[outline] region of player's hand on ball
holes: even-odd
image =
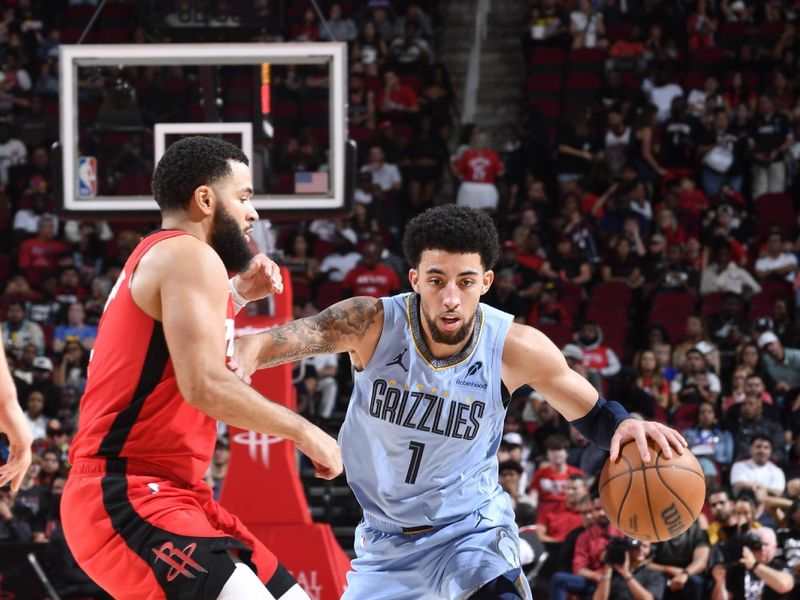
[[[309,423],[306,432],[301,439],[296,442],[299,449],[311,460],[315,467],[315,476],[327,480],[333,479],[343,472],[343,463],[340,450],[337,441],[318,427]]]
[[[610,458],[612,462],[617,460],[620,448],[623,443],[630,440],[634,440],[640,452],[643,462],[650,462],[650,457],[647,442],[648,438],[653,439],[661,448],[666,458],[673,458],[673,447],[679,454],[683,454],[688,445],[683,437],[676,431],[658,422],[629,418],[621,422],[610,442]]]
[[[283,283],[279,266],[264,254],[257,254],[251,261],[247,269],[233,278],[233,284],[240,295],[250,301],[261,299],[275,293],[280,294],[283,290]]]

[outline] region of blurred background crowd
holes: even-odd
[[[562,349],[567,362],[602,392],[641,417],[666,422],[682,432],[701,462],[710,493],[699,522],[677,540],[661,544],[619,542],[596,500],[596,479],[607,454],[587,444],[532,388],[516,390],[508,412],[500,454],[500,481],[517,505],[529,570],[542,597],[733,598],[789,598],[800,572],[800,342],[796,318],[800,292],[798,220],[800,133],[800,5],[796,1],[664,0],[528,0],[520,14],[526,67],[509,85],[526,90],[517,128],[501,133],[460,119],[460,100],[437,53],[437,33],[447,1],[349,0],[323,3],[329,27],[322,26],[310,4],[287,1],[283,25],[254,33],[253,40],[347,40],[349,48],[348,105],[350,136],[359,142],[359,170],[352,213],[342,218],[273,225],[265,248],[290,271],[297,316],[308,316],[351,294],[381,296],[409,289],[399,242],[406,219],[436,203],[453,202],[489,211],[497,221],[502,247],[494,284],[484,301],[545,332]],[[0,542],[40,543],[47,548],[47,571],[63,596],[101,597],[71,563],[58,522],[58,502],[69,467],[67,454],[102,309],[122,265],[143,234],[157,227],[157,221],[87,221],[58,214],[50,151],[58,130],[58,43],[76,41],[97,3],[90,0],[7,0],[0,11],[0,311],[3,346],[34,436],[34,463],[16,499],[0,490]],[[81,145],[116,157],[101,175],[100,188],[146,193],[154,156],[146,133],[153,123],[186,118],[165,99],[196,107],[191,78],[178,68],[128,68],[124,77],[100,78],[86,87],[86,122],[119,123],[135,112],[143,134],[118,145],[105,126],[81,132]],[[327,127],[312,118],[328,82],[317,72],[278,71],[274,84],[280,143],[263,162],[260,186],[280,190],[294,171],[316,171],[326,160]],[[322,356],[294,365],[299,410],[336,434],[347,406],[351,380],[346,357]],[[90,41],[146,43],[177,38],[139,24],[145,3],[111,1]],[[193,3],[167,2],[160,20],[176,29],[197,19],[222,29],[237,11],[220,1],[201,14]],[[223,427],[208,479],[218,493],[227,467],[228,443]],[[225,98],[224,117],[253,109],[235,87],[256,85],[238,80]],[[247,10],[268,13],[269,3],[254,2]]]

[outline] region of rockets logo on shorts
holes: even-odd
[[[191,558],[197,544],[193,542],[189,544],[182,550],[175,548],[172,542],[167,541],[158,549],[153,548],[152,551],[155,555],[155,562],[162,561],[171,567],[166,576],[167,581],[173,581],[179,574],[191,579],[195,579],[196,575],[190,570],[193,569],[199,573],[207,573],[206,569]]]

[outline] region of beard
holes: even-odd
[[[249,247],[240,227],[224,206],[220,203],[213,217],[210,244],[220,257],[227,271],[233,273],[241,272],[248,266],[254,255]]]
[[[456,345],[465,341],[473,329],[475,320],[475,315],[473,314],[472,318],[467,321],[457,330],[450,332],[446,332],[439,329],[435,320],[430,317],[420,303],[420,311],[427,324],[434,342],[449,345]]]

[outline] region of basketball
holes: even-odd
[[[648,440],[650,451],[650,462],[645,464],[635,443],[630,441],[622,446],[618,460],[614,462],[607,460],[600,474],[599,491],[601,504],[613,524],[629,537],[655,542],[670,540],[687,530],[699,515],[705,500],[706,486],[703,471],[695,456],[687,448],[681,456],[675,452],[673,458],[667,459],[658,445],[652,440]]]

